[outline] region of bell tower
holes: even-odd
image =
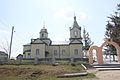
[[[74,16],[74,22],[72,27],[70,27],[70,42],[75,41],[73,40],[78,40],[80,43],[82,39],[81,36],[81,28],[78,24],[76,20],[76,16]]]
[[[41,29],[40,34],[40,38],[48,38],[48,33],[46,28],[45,30],[45,25],[43,25],[43,29]]]

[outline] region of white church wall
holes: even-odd
[[[24,45],[23,48],[23,52],[27,50],[31,50],[31,46],[29,45]]]
[[[71,44],[70,47],[70,58],[82,58],[83,56],[82,45],[78,44]],[[78,54],[74,52],[76,51],[74,50],[78,50]]]
[[[70,56],[70,54],[69,45],[61,45],[60,48],[60,58],[69,58]]]
[[[40,58],[45,58],[45,44],[32,44],[31,47],[31,57],[33,58],[37,57]]]

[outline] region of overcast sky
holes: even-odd
[[[74,13],[75,13],[79,26],[81,26],[83,32],[84,27],[89,33],[91,38],[95,45],[100,45],[103,41],[104,37],[105,29],[107,23],[106,21],[108,20],[107,16],[114,13],[115,10],[116,12],[116,5],[118,4],[119,0],[0,0],[0,45],[5,46],[6,48],[7,42],[9,43],[10,41],[11,29],[13,25],[15,28],[14,36],[13,37],[12,56],[12,57],[16,57],[18,54],[22,54],[23,52],[23,45],[29,43],[31,38],[38,38],[39,36],[40,29],[43,28],[44,23],[49,33],[49,38],[53,41],[62,41],[69,40],[69,27],[71,27],[73,23],[73,21]]]

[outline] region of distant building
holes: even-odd
[[[8,60],[8,54],[2,51],[0,51],[0,64],[3,63],[7,62]]]
[[[22,60],[23,59],[23,55],[21,54],[20,54],[15,58],[18,60]]]
[[[76,16],[74,16],[74,21],[73,25],[70,29],[70,35],[69,42],[67,41],[60,44],[61,43],[57,44],[53,44],[50,38],[48,38],[48,33],[46,28],[45,27],[44,25],[42,30],[41,28],[39,35],[40,33],[40,37],[36,39],[31,39],[31,42],[29,44],[23,45],[23,58],[26,59],[32,59],[36,57],[40,59],[45,58],[57,58],[59,59],[70,58],[68,59],[73,58],[77,58],[79,59],[83,57],[83,49],[82,51],[83,46],[81,34],[81,28],[78,24],[76,20]]]

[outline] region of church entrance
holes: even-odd
[[[118,44],[112,41],[112,39],[105,39],[105,41],[100,47],[96,46],[91,46],[88,51],[89,55],[89,64],[93,64],[93,52],[92,52],[95,48],[96,52],[96,55],[98,64],[104,64],[103,59],[104,59],[103,52],[102,50],[104,46],[109,45],[113,45],[115,47],[117,54],[119,64],[120,62],[120,48]]]
[[[45,51],[45,58],[49,58],[49,52],[47,51]]]

